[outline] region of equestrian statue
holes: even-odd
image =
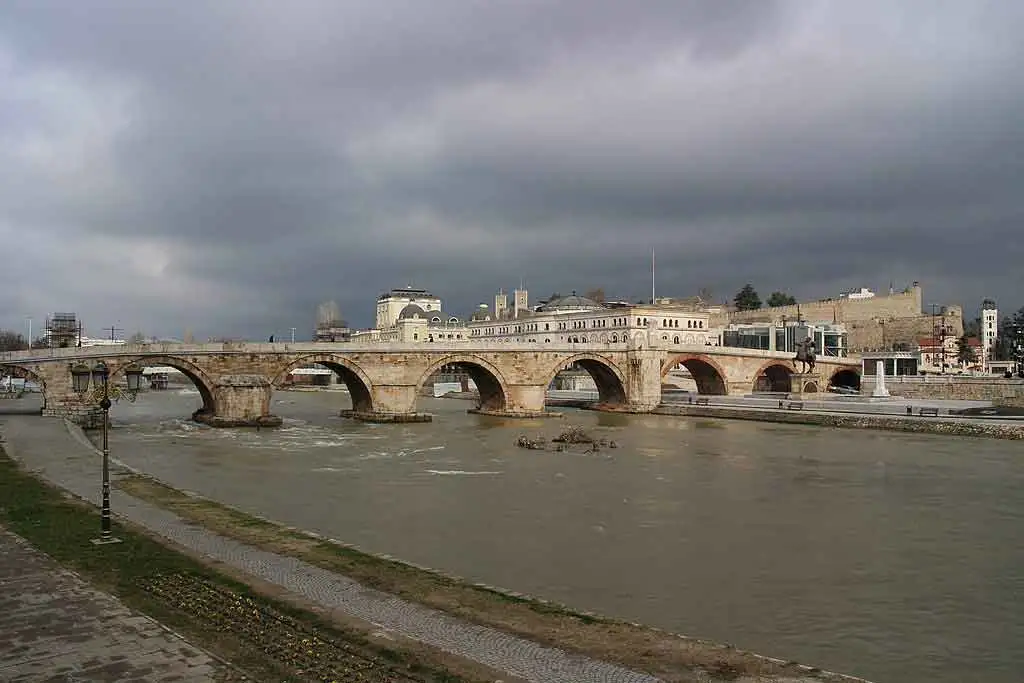
[[[796,356],[794,359],[794,364],[799,361],[803,364],[802,374],[806,374],[814,371],[816,359],[815,344],[812,338],[808,338],[796,344]]]

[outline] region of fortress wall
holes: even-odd
[[[840,299],[803,303],[799,305],[799,315],[808,322],[837,322],[845,324],[849,333],[849,350],[854,353],[870,350],[891,349],[894,344],[905,344],[915,349],[919,339],[933,337],[936,321],[933,316],[922,312],[922,290],[918,284],[904,292],[867,299]],[[723,327],[731,323],[750,323],[779,321],[784,316],[791,321],[797,319],[798,305],[758,309],[754,311],[730,312],[712,316],[710,324],[714,327]],[[963,335],[963,321],[961,306],[947,306],[944,315],[949,336]]]
[[[764,308],[754,311],[733,312],[726,314],[728,322],[761,322],[779,319],[784,316],[790,319],[796,319],[798,312],[806,321],[827,321],[846,322],[876,318],[902,318],[920,316],[922,312],[922,293],[920,285],[915,285],[905,292],[890,295],[878,296],[868,299],[836,299],[803,303],[798,305]]]
[[[936,320],[932,315],[920,315],[912,317],[855,321],[846,323],[849,335],[848,342],[850,351],[854,353],[871,350],[891,349],[894,344],[907,344],[909,349],[914,349],[921,338],[930,338],[934,335]],[[959,313],[959,307],[950,307],[956,309],[946,314],[947,335],[959,337],[963,334],[963,321]]]

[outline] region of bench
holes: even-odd
[[[792,410],[802,410],[804,407],[804,401],[791,401],[786,405],[787,409]]]
[[[939,409],[935,407],[923,407],[919,409],[919,415],[922,416],[928,415],[938,417]]]

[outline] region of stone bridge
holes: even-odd
[[[347,386],[352,402],[351,417],[383,422],[430,420],[430,416],[415,412],[417,399],[429,378],[440,369],[455,366],[471,375],[480,393],[478,411],[488,414],[526,417],[544,415],[546,391],[557,373],[571,366],[587,370],[598,388],[600,408],[633,412],[649,412],[661,402],[662,379],[672,368],[686,367],[702,394],[746,394],[755,391],[822,391],[828,383],[859,385],[859,361],[845,358],[821,358],[815,375],[796,375],[790,353],[722,347],[663,345],[645,334],[621,343],[540,344],[523,342],[469,340],[445,344],[351,343],[279,343],[153,344],[33,350],[0,354],[2,370],[40,383],[44,400],[43,414],[89,421],[98,410],[73,391],[70,368],[80,362],[90,366],[101,360],[110,368],[110,382],[118,383],[127,367],[168,366],[178,369],[196,385],[204,404],[192,417],[215,426],[274,425],[281,421],[269,412],[271,393],[284,383],[292,370],[315,363],[332,369]]]

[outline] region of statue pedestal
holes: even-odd
[[[818,393],[822,391],[822,375],[815,373],[793,373],[790,377],[790,393],[796,395],[800,396],[811,393]]]

